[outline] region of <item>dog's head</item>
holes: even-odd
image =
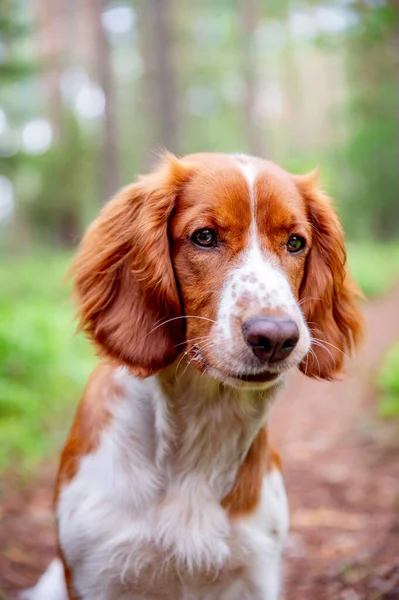
[[[331,379],[341,371],[344,354],[353,348],[361,334],[361,317],[356,301],[357,290],[345,268],[345,251],[340,224],[328,198],[318,190],[315,174],[294,177],[275,164],[252,157],[210,154],[198,154],[179,159],[168,155],[157,170],[121,191],[105,208],[86,233],[72,270],[79,303],[81,324],[103,353],[130,367],[141,376],[153,374],[170,364],[183,352],[199,370],[227,383],[237,386],[269,386],[291,367],[299,366],[307,376]]]

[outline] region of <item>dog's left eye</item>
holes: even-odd
[[[301,250],[306,246],[306,241],[302,236],[296,235],[291,235],[287,243],[287,248],[288,252],[293,253],[297,253]]]
[[[205,229],[200,229],[194,232],[194,233],[191,237],[191,239],[196,245],[207,248],[212,247],[217,245],[217,236],[214,230],[207,228],[203,228]]]

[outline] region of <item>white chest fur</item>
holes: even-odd
[[[182,400],[183,412],[172,420],[164,400],[162,388],[156,378],[140,382],[130,379],[125,382],[126,396],[115,403],[112,421],[103,433],[98,450],[82,458],[77,474],[61,491],[57,511],[60,543],[66,559],[73,570],[75,589],[83,600],[275,600],[278,594],[279,558],[288,523],[287,503],[280,474],[275,470],[265,476],[261,501],[255,513],[232,522],[220,502],[231,488],[240,463],[248,448],[261,415],[245,414],[245,427],[231,407],[230,414],[219,403],[186,417],[187,404]]]

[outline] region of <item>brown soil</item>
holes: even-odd
[[[375,416],[375,395],[372,384],[373,376],[387,348],[399,338],[399,287],[387,298],[365,306],[368,329],[365,344],[357,359],[348,365],[348,374],[345,381],[332,384],[312,381],[299,374],[293,378],[282,400],[278,402],[271,417],[271,433],[282,455],[284,475],[291,506],[291,530],[285,554],[283,600],[399,600],[399,439],[397,424],[385,424]],[[55,553],[55,540],[51,498],[56,460],[42,469],[33,485],[3,485],[0,509],[0,589],[7,598],[12,598],[15,591],[33,584]]]
[[[399,600],[399,435],[397,424],[385,424],[376,417],[375,395],[372,382],[376,371],[387,348],[399,338],[399,288],[388,298],[366,305],[367,331],[365,342],[356,360],[349,364],[347,376],[343,382],[327,383],[313,381],[299,375],[293,380],[282,401],[277,403],[271,419],[271,430],[282,455],[284,475],[291,509],[291,530],[286,552],[284,600]]]

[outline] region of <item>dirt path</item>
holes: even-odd
[[[291,530],[286,551],[284,600],[399,600],[399,442],[393,427],[376,421],[371,383],[372,376],[386,348],[399,337],[399,287],[388,298],[368,305],[365,309],[368,325],[366,341],[358,359],[348,366],[348,376],[344,382],[329,384],[312,381],[300,375],[294,377],[286,391],[284,398],[277,403],[271,418],[271,433],[280,450],[291,507]],[[9,599],[17,589],[31,585],[53,556],[55,546],[51,499],[55,465],[51,464],[43,469],[35,485],[21,491],[21,486],[1,490],[4,502],[0,505],[0,589]]]
[[[399,446],[396,428],[377,421],[371,381],[385,351],[399,336],[399,287],[388,298],[365,306],[367,334],[363,347],[356,360],[349,364],[346,380],[334,384],[311,381],[299,375],[293,379],[282,401],[277,403],[271,419],[271,431],[282,455],[284,473],[291,509],[291,531],[287,549],[285,600],[399,600]]]

